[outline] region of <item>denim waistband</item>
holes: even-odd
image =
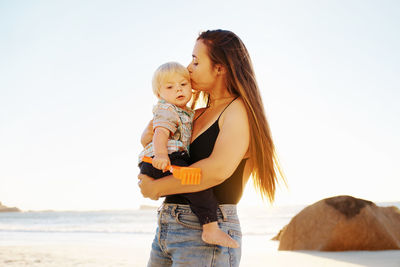
[[[178,212],[182,214],[188,214],[192,213],[192,211],[189,205],[179,204],[164,203],[159,207],[159,211],[167,212],[173,215],[174,215]],[[237,206],[234,204],[223,204],[218,206],[217,214],[218,213],[222,213],[220,214],[224,217],[228,216],[237,215]]]

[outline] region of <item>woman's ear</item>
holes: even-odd
[[[215,66],[215,70],[218,76],[219,75],[224,74],[226,73],[226,69],[223,65],[219,64],[216,64]]]

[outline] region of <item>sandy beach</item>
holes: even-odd
[[[150,247],[152,236],[146,234],[141,236],[135,237],[135,242],[127,242],[91,243],[80,242],[74,243],[70,241],[66,242],[42,243],[37,244],[21,245],[16,244],[5,245],[3,241],[0,247],[0,265],[13,267],[20,266],[40,266],[44,267],[51,266],[63,267],[76,266],[101,267],[110,266],[146,266],[148,255],[150,251]],[[319,267],[324,266],[328,267],[332,266],[339,267],[365,266],[372,267],[400,267],[400,251],[376,251],[372,252],[368,251],[344,252],[325,252],[307,251],[297,252],[277,251],[278,242],[270,241],[261,236],[244,236],[243,243],[243,250],[241,266],[292,266]]]
[[[127,211],[76,211],[3,213],[0,219],[0,266],[18,267],[22,266],[61,267],[79,266],[90,267],[111,267],[146,266],[148,260],[156,226],[156,215],[155,209],[146,209]],[[257,208],[252,209],[248,207],[240,210],[243,237],[241,266],[250,267],[258,266],[323,267],[337,266],[400,267],[400,250],[372,251],[325,252],[313,251],[278,251],[279,242],[270,240],[302,207],[298,206],[288,206],[265,209]]]

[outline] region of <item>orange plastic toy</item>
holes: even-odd
[[[172,165],[168,165],[167,168],[173,175],[176,179],[181,179],[181,184],[186,185],[184,184],[191,185],[196,184],[200,184],[201,176],[201,168],[184,167]],[[148,163],[152,163],[152,158],[146,156],[141,160]]]

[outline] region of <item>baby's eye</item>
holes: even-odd
[[[172,89],[174,87],[172,86],[167,86],[167,89]]]
[[[188,84],[186,83],[181,83],[181,86],[186,86]]]

